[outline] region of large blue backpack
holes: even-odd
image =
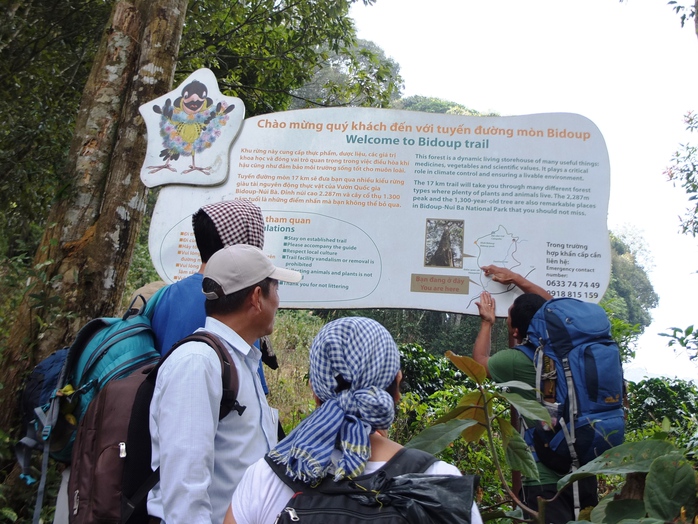
[[[21,477],[29,484],[36,482],[31,465],[31,455],[34,450],[43,451],[41,471],[34,522],[38,522],[39,513],[43,500],[49,456],[60,462],[70,463],[72,451],[79,423],[93,398],[109,381],[125,377],[146,364],[159,362],[160,356],[154,345],[154,337],[150,320],[160,294],[158,291],[147,303],[140,297],[133,301],[143,300],[144,306],[138,310],[133,304],[122,318],[95,318],[83,326],[70,346],[57,351],[39,363],[27,379],[22,393],[20,409],[22,413],[24,436],[15,446],[17,458],[22,470]]]
[[[536,313],[530,323],[524,344],[516,347],[533,361],[536,370],[537,398],[551,414],[552,427],[539,423],[526,429],[524,436],[527,442],[535,451],[538,460],[558,473],[564,474],[585,464],[612,447],[621,444],[624,439],[624,382],[619,348],[610,335],[610,323],[604,310],[599,305],[570,298],[555,298],[546,302]]]

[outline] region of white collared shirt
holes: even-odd
[[[204,329],[217,335],[226,342],[237,369],[239,380],[238,402],[247,408],[241,417],[234,410],[219,423],[218,418],[222,393],[221,365],[215,351],[205,343],[190,342],[177,349],[163,364],[159,371],[150,408],[150,428],[152,443],[152,468],[160,467],[160,482],[150,493],[148,503],[149,515],[162,518],[167,524],[218,524],[222,522],[232,494],[247,467],[262,457],[277,444],[277,411],[268,406],[257,372],[261,354],[258,349],[248,344],[236,333],[218,320],[207,317]]]

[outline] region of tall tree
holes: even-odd
[[[425,112],[450,114],[468,116],[499,116],[494,113],[485,114],[458,103],[441,99],[434,97],[427,97],[418,95],[414,95],[396,101],[392,106],[395,109],[400,109]]]
[[[355,32],[347,11],[354,0],[254,0],[250,2],[226,2],[222,0],[139,0],[114,2],[111,18],[96,52],[93,38],[79,39],[81,12],[96,24],[105,5],[111,5],[104,0],[29,0],[15,2],[5,11],[11,22],[0,34],[0,53],[14,65],[27,86],[31,77],[20,65],[27,64],[50,64],[52,55],[82,46],[86,52],[56,65],[58,74],[74,61],[74,76],[62,75],[48,93],[37,88],[35,98],[43,103],[64,89],[75,99],[79,82],[64,82],[82,75],[91,56],[95,55],[75,120],[69,102],[48,120],[65,124],[62,137],[69,136],[74,121],[75,130],[67,155],[59,140],[44,145],[57,158],[65,159],[64,175],[59,176],[60,160],[49,170],[34,173],[35,167],[22,163],[33,158],[31,148],[19,158],[15,153],[19,145],[33,143],[31,133],[18,142],[15,126],[0,132],[0,163],[4,160],[17,172],[33,173],[37,178],[26,195],[14,195],[3,204],[5,209],[31,208],[32,192],[43,202],[54,201],[47,220],[38,213],[27,220],[30,224],[47,224],[20,307],[1,361],[8,364],[0,375],[0,401],[12,398],[22,375],[35,361],[69,341],[85,321],[96,316],[115,314],[124,286],[125,277],[145,205],[145,191],[137,176],[144,153],[145,132],[137,106],[170,90],[175,72],[182,78],[203,65],[215,70],[224,93],[243,97],[250,114],[286,108],[292,99],[291,91],[310,79],[317,64],[327,57],[327,50],[339,54],[355,45]],[[379,99],[386,86],[364,82],[364,92]],[[0,417],[0,427],[8,430],[15,414],[6,409]],[[12,100],[17,88],[8,80],[6,98]],[[62,25],[52,22],[53,14],[61,15]],[[46,113],[57,109],[44,104]],[[25,53],[27,47],[43,52]],[[0,105],[0,116],[8,108]]]
[[[253,0],[249,2],[230,2],[226,0],[199,0],[191,2],[179,58],[178,75],[185,76],[202,66],[210,67],[218,78],[221,89],[226,94],[239,97],[245,101],[248,114],[253,115],[288,109],[293,99],[293,91],[310,82],[319,70],[336,69],[340,61],[344,66],[346,84],[333,83],[336,88],[355,97],[386,103],[396,89],[397,79],[387,78],[394,66],[377,48],[358,44],[353,21],[349,16],[349,8],[356,0]],[[363,0],[366,5],[373,4],[375,0]],[[327,99],[328,104],[337,105],[333,100]]]
[[[48,224],[34,259],[34,266],[43,268],[42,276],[29,281],[5,350],[2,356],[4,363],[0,401],[10,406],[24,372],[35,358],[45,356],[74,335],[77,327],[93,316],[114,314],[115,298],[123,291],[126,273],[145,205],[145,189],[133,173],[138,173],[145,151],[145,128],[137,110],[142,101],[157,97],[170,90],[186,9],[187,0],[138,0],[133,4],[120,0],[115,3],[84,90],[68,155],[67,170],[70,186],[60,201],[51,208]],[[12,410],[3,410],[0,420],[0,427],[9,429],[16,415]],[[53,315],[51,304],[58,304],[71,315]]]
[[[69,180],[64,167],[78,105],[102,31],[114,0],[18,0],[0,5],[3,22],[0,26],[0,86],[4,95],[0,101],[0,115],[6,125],[0,127],[0,238],[0,255],[33,252],[46,219],[47,210],[54,198],[61,198]],[[175,81],[180,81],[200,67],[208,67],[214,71],[224,94],[243,98],[248,116],[290,108],[294,91],[310,81],[319,69],[342,70],[346,84],[334,83],[322,103],[368,100],[375,106],[385,105],[398,90],[400,81],[393,63],[372,47],[358,45],[349,9],[354,0],[254,0],[247,2],[230,2],[222,0],[190,0],[177,61]],[[374,0],[362,0],[368,5]]]
[[[688,143],[679,145],[679,150],[674,154],[671,165],[664,172],[670,181],[683,187],[688,197],[689,205],[680,221],[683,233],[692,235],[694,237],[698,236],[698,147]],[[698,359],[698,331],[695,324],[683,328],[675,327],[669,328],[670,333],[663,333],[670,339],[668,346],[687,350],[691,359]],[[668,3],[680,17],[682,28],[688,23],[692,22],[694,31],[698,37],[698,0],[685,5],[673,0]],[[690,132],[696,132],[698,128],[698,116],[693,111],[689,111],[685,116],[686,129]]]

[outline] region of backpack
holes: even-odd
[[[124,379],[110,382],[99,393],[89,407],[80,425],[73,450],[72,466],[68,487],[70,524],[121,523],[148,523],[146,503],[148,492],[159,482],[159,469],[153,472],[151,468],[151,443],[149,427],[149,410],[158,371],[163,362],[180,346],[191,341],[205,342],[215,350],[221,362],[223,389],[219,419],[223,418],[233,409],[241,415],[245,408],[237,403],[238,377],[235,366],[226,348],[217,336],[207,332],[197,332],[179,341],[156,365],[146,365]]]
[[[532,360],[536,369],[537,398],[550,412],[552,427],[540,422],[529,428],[525,428],[524,438],[535,452],[539,461],[557,473],[564,474],[585,464],[609,449],[623,442],[625,425],[623,408],[624,382],[619,347],[611,337],[609,320],[604,310],[599,305],[570,298],[555,298],[546,302],[534,315],[529,326],[525,343],[516,347]]]
[[[20,396],[20,409],[24,435],[15,446],[17,459],[22,469],[20,477],[30,484],[36,483],[31,467],[31,458],[33,450],[42,450],[43,454],[36,506],[33,521],[38,522],[43,501],[49,456],[60,462],[69,463],[78,425],[93,398],[109,381],[127,376],[145,364],[157,362],[159,355],[154,347],[153,335],[150,325],[150,319],[159,295],[155,294],[146,304],[144,297],[136,297],[122,318],[95,318],[83,326],[70,346],[56,351],[38,364],[26,380]],[[133,306],[137,300],[142,300],[144,305],[139,310]]]
[[[449,524],[469,524],[478,477],[472,476],[438,475],[421,474],[438,460],[432,455],[414,448],[402,448],[381,468],[372,474],[335,482],[332,476],[326,477],[315,487],[288,477],[285,472],[286,466],[275,463],[267,454],[264,458],[275,474],[295,492],[275,521],[280,524],[299,522],[303,524],[353,524],[357,522],[370,522],[374,524],[411,523],[419,524],[433,522]]]

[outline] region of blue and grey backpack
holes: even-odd
[[[546,302],[536,313],[531,321],[524,344],[516,347],[530,358],[536,367],[537,398],[549,411],[553,427],[540,423],[526,429],[524,436],[528,444],[535,450],[538,460],[556,472],[564,474],[585,464],[607,450],[623,442],[625,425],[623,408],[624,382],[619,348],[611,336],[609,318],[599,305],[570,298],[555,298]]]
[[[156,363],[161,358],[154,345],[154,338],[150,318],[160,295],[159,291],[146,303],[142,297],[133,300],[143,300],[144,306],[138,310],[132,305],[123,317],[93,319],[83,326],[70,346],[57,351],[39,363],[28,378],[22,391],[20,407],[24,436],[15,446],[17,459],[22,469],[21,477],[29,484],[36,482],[31,467],[31,455],[34,450],[43,452],[40,480],[34,521],[37,522],[43,499],[49,456],[60,462],[70,463],[72,450],[79,423],[93,398],[109,381],[126,377],[135,370],[149,363]]]

